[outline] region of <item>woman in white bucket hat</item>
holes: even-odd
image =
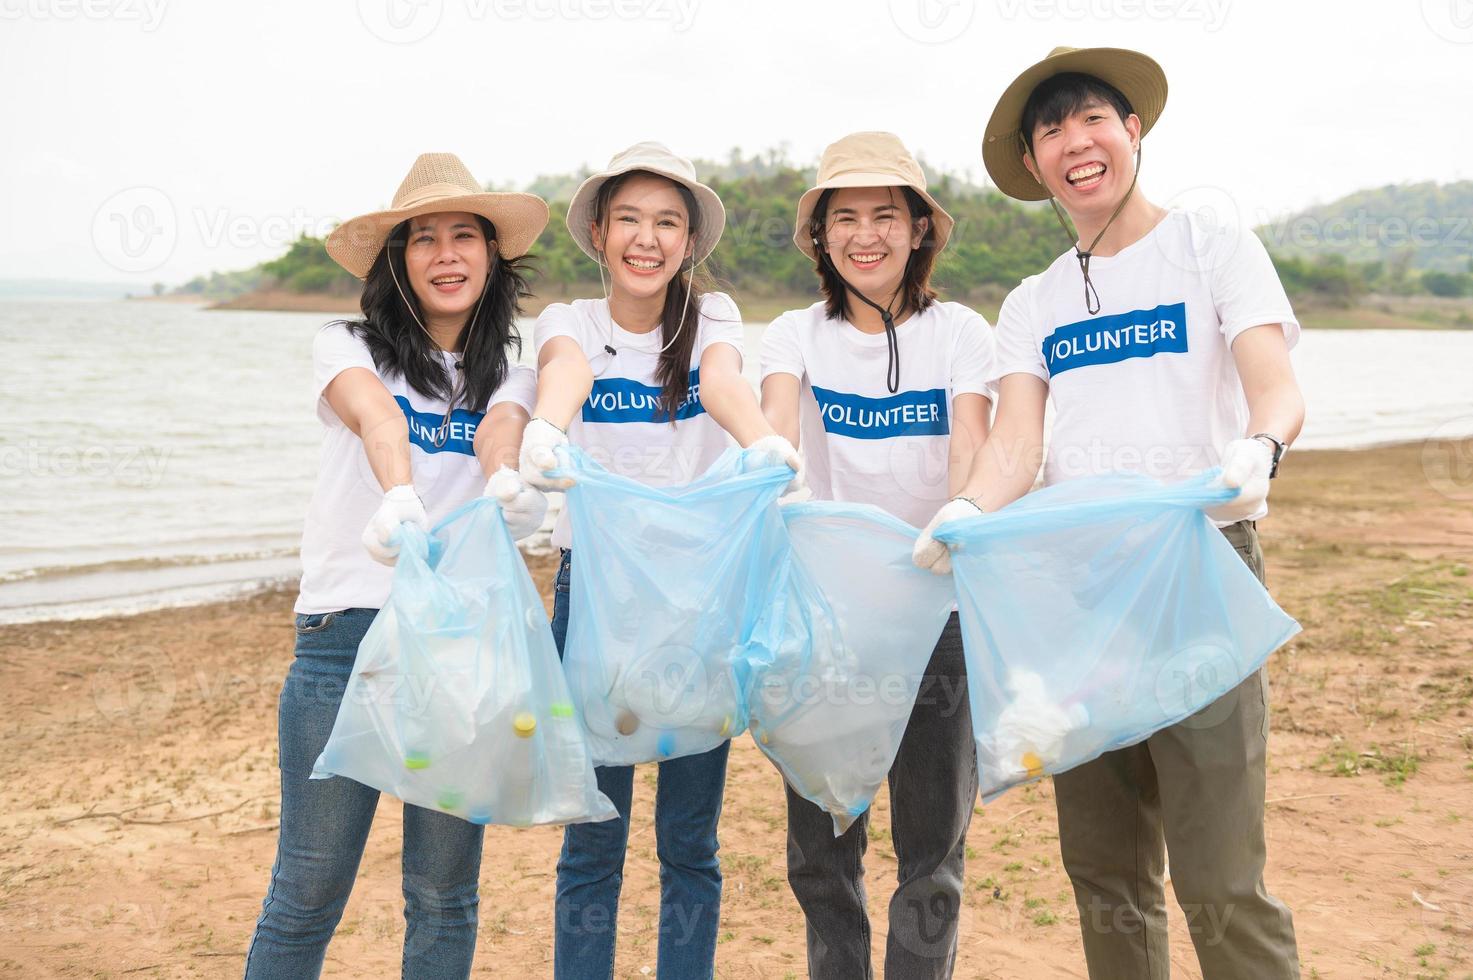
[[[557,465],[553,449],[571,442],[611,470],[653,486],[686,483],[701,474],[734,440],[789,464],[800,482],[801,462],[790,443],[776,434],[761,414],[751,386],[741,375],[743,329],[739,312],[728,295],[711,291],[699,268],[720,240],[726,213],[716,193],[697,180],[693,164],[657,143],[643,141],[616,155],[607,169],[586,179],[570,201],[567,222],[570,234],[608,279],[607,296],[548,306],[538,320],[535,337],[539,370],[537,406],[522,443],[521,470],[529,484],[553,490],[567,486],[545,474]],[[708,752],[660,762],[654,831],[661,865],[661,899],[657,973],[686,980],[712,976],[721,894],[717,833],[730,742]],[[618,807],[619,819],[567,827],[558,869],[556,899],[555,976],[608,979],[614,970],[615,932],[633,786],[633,766],[597,766],[598,786]],[[564,554],[556,582],[553,633],[561,652],[567,636],[573,540],[566,512],[552,534]]]
[[[872,503],[916,527],[923,526],[956,490],[987,433],[993,389],[987,384],[993,353],[992,330],[981,316],[961,304],[938,301],[929,283],[934,261],[952,234],[953,220],[928,191],[923,170],[897,137],[888,133],[865,132],[848,135],[824,150],[816,184],[799,200],[794,242],[815,264],[824,300],[783,314],[763,334],[761,360],[763,410],[778,431],[798,443],[808,461],[814,499]],[[919,693],[890,774],[892,840],[899,865],[897,886],[890,900],[884,972],[891,977],[950,977],[955,957],[966,835],[976,793],[976,770],[959,624],[954,612],[940,636],[916,640],[931,650]],[[788,877],[807,921],[809,976],[849,980],[871,977],[869,930],[862,868],[868,813],[835,838],[829,815],[788,788]]]
[[[497,495],[514,536],[524,536],[540,525],[547,503],[511,469],[536,390],[532,369],[513,363],[519,342],[513,325],[525,287],[519,261],[547,223],[547,205],[532,194],[486,194],[454,154],[420,155],[396,193],[391,208],[347,221],[330,235],[326,250],[345,269],[364,280],[361,320],[331,322],[313,343],[315,407],[324,428],[319,474],[307,516],[301,548],[303,571],[295,612],[296,646],[278,706],[282,797],[277,858],[246,961],[247,978],[315,978],[351,890],[379,797],[378,791],[343,777],[313,780],[308,776],[330,733],[361,639],[387,597],[398,548],[394,532],[405,521],[424,527],[482,492]],[[405,976],[459,978],[469,975],[475,945],[482,828],[447,814],[405,804],[403,854],[406,929],[403,968]]]

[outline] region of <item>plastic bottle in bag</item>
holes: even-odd
[[[519,711],[514,715],[511,726],[515,737],[506,741],[500,774],[496,774],[503,818],[509,823],[516,825],[532,824],[536,811],[536,801],[534,780],[537,769],[537,754],[540,741],[536,716],[528,711]]]
[[[561,779],[549,787],[550,798],[546,803],[553,819],[581,812],[585,807],[585,789],[582,776],[589,764],[580,727],[572,702],[553,702],[549,707],[550,716],[544,735],[544,748],[547,754],[550,767],[561,774]]]
[[[1014,667],[1009,671],[1006,684],[1012,700],[1001,712],[992,733],[995,756],[1009,777],[1037,778],[1062,757],[1065,740],[1070,733],[1085,727],[1089,720],[1089,712],[1081,703],[1061,704],[1050,697],[1042,677],[1034,672]]]

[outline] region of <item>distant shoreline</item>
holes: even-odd
[[[1349,307],[1339,308],[1307,303],[1296,307],[1303,325],[1307,329],[1473,330],[1473,300],[1441,300],[1425,298],[1370,296]],[[223,301],[213,302],[205,298],[188,294],[130,297],[143,302],[199,303],[212,310],[241,310],[279,312],[314,312],[352,315],[361,313],[357,298],[315,293],[295,293],[283,290],[257,290]],[[820,298],[817,294],[789,294],[760,297],[736,297],[744,319],[755,324],[770,321],[785,311],[807,307]],[[537,317],[547,305],[585,296],[555,290],[529,298],[523,305],[523,316]],[[1000,302],[970,301],[969,305],[995,324]]]
[[[194,294],[165,294],[161,296],[131,296],[131,301],[199,304],[210,310],[238,310],[272,312],[312,312],[334,314],[355,315],[361,313],[358,298],[316,293],[295,293],[283,290],[257,290],[227,300],[215,301]],[[820,299],[818,295],[791,294],[766,297],[750,297],[740,303],[744,319],[750,322],[770,321],[785,311],[806,307]],[[592,294],[571,294],[558,291],[535,295],[523,302],[523,316],[537,317],[547,305],[566,302]],[[991,318],[997,311],[978,308]]]

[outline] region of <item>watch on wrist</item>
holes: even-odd
[[[1250,438],[1264,441],[1269,444],[1272,451],[1272,460],[1269,476],[1270,480],[1276,477],[1280,461],[1286,450],[1286,443],[1267,433],[1261,432],[1253,434]]]

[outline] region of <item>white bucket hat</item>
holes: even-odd
[[[816,184],[805,192],[799,201],[793,239],[796,246],[811,259],[817,257],[809,231],[810,220],[819,198],[825,190],[842,188],[908,186],[923,198],[933,211],[931,222],[934,228],[934,247],[938,252],[945,246],[954,225],[953,219],[928,192],[925,173],[897,136],[886,132],[859,132],[844,137],[826,148],[819,164]]]
[[[716,192],[698,181],[692,161],[675,154],[660,142],[646,141],[635,144],[614,156],[606,169],[585,179],[570,200],[565,220],[571,236],[585,254],[601,263],[603,257],[593,245],[591,229],[600,188],[611,178],[633,171],[646,171],[667,178],[689,190],[695,198],[700,212],[692,256],[694,265],[707,259],[721,238],[725,223],[725,210]]]

